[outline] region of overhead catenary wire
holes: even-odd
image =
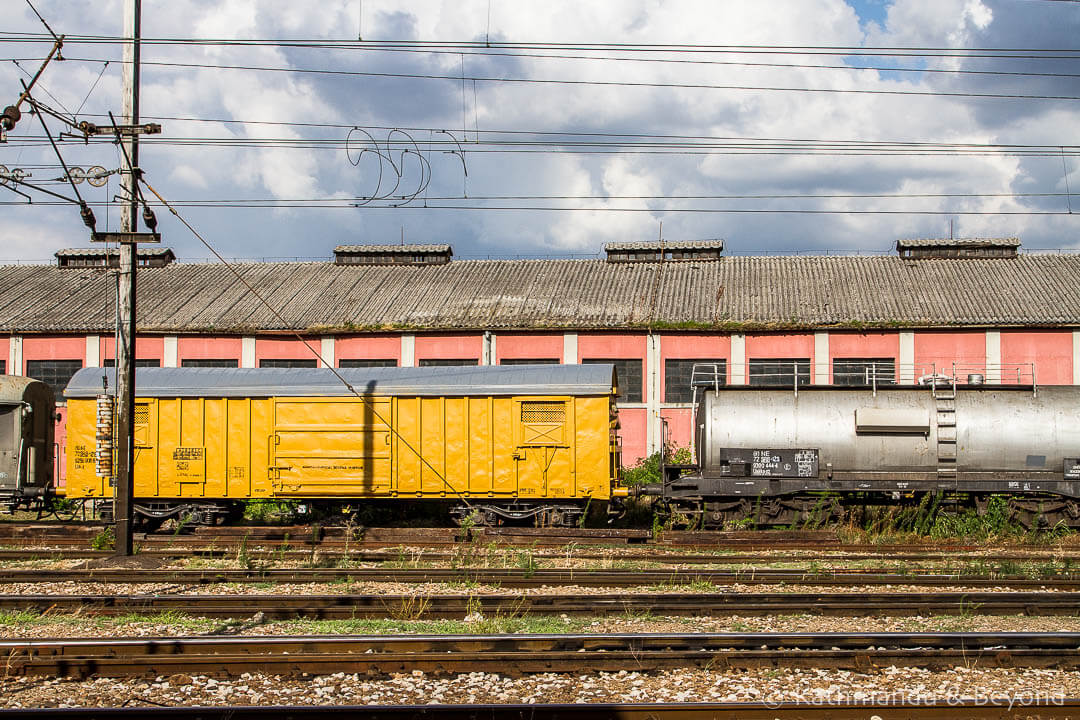
[[[871,71],[904,74],[955,75],[963,76],[1072,78],[1080,77],[1080,73],[1007,70],[984,70],[967,68],[909,67],[901,65],[833,64],[786,62],[761,62],[650,57],[630,57],[487,51],[463,51],[412,49],[394,49],[387,51],[397,54],[414,54],[518,58],[544,60],[588,61],[661,65],[670,64],[684,66],[714,66],[783,69],[835,70],[860,72]],[[72,62],[99,63],[123,63],[118,59],[112,59],[66,56],[65,60]],[[40,57],[0,58],[3,61],[39,61]],[[207,68],[229,68],[233,66],[206,63],[196,65]],[[166,67],[170,64],[163,61],[151,63]]]
[[[418,450],[401,435],[389,420],[381,415],[370,398],[366,397],[350,384],[332,364],[327,362],[320,352],[315,349],[308,340],[295,330],[289,330],[312,354],[351,393],[367,406],[371,413],[406,447],[448,488],[471,510],[472,505],[467,498],[448,481],[444,474],[439,472]],[[257,301],[269,310],[285,329],[290,325],[277,309],[262,296],[233,265],[228,262],[176,209],[142,177],[138,178],[157,199],[159,203],[169,211],[220,262],[227,268]]]
[[[300,68],[270,66],[172,62],[143,60],[141,64],[148,66],[209,69],[356,77],[451,81],[464,84],[467,79],[478,82],[537,85],[547,85],[710,90],[724,90],[766,92],[779,92],[901,96],[944,97],[983,99],[1067,100],[1080,100],[1080,95],[1031,94],[996,92],[977,92],[857,88],[789,87],[762,85],[616,80],[558,79],[527,77],[508,77],[437,73],[416,73]],[[89,62],[105,62],[103,58],[85,59]]]
[[[446,49],[455,52],[471,49],[551,50],[636,52],[641,53],[817,55],[903,57],[962,57],[1080,59],[1080,50],[1073,48],[920,46],[816,45],[745,44],[741,45],[680,43],[600,43],[480,41],[411,40],[398,39],[357,41],[320,38],[275,38],[145,37],[140,40],[143,45],[231,47],[235,46],[340,49],[345,50],[390,50],[403,48]],[[75,44],[121,45],[126,40],[118,35],[66,35],[66,41]],[[0,42],[25,43],[42,42],[51,39],[42,33],[0,31]]]

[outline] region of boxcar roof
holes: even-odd
[[[540,365],[427,367],[419,368],[372,368],[338,369],[337,373],[361,395],[450,396],[479,395],[604,395],[611,393],[616,384],[615,368],[610,364],[568,365]],[[330,369],[137,368],[136,373],[136,395],[140,397],[260,397],[283,396],[350,396],[354,394]],[[109,394],[116,392],[115,370],[111,368],[83,368],[74,375],[64,392],[66,398],[89,398],[100,394],[107,384]]]
[[[0,375],[0,404],[8,405],[21,403],[27,399],[27,389],[35,385],[42,386],[46,385],[40,381],[26,377],[6,375]]]

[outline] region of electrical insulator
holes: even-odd
[[[13,130],[17,122],[21,118],[21,114],[18,108],[14,106],[7,106],[0,115],[0,125],[5,131],[9,131]]]
[[[113,477],[114,433],[114,400],[112,396],[106,395],[99,395],[96,399],[95,465],[98,478],[109,478]]]
[[[142,216],[144,224],[149,230],[154,231],[157,226],[157,220],[155,215],[149,206],[144,205]]]
[[[87,204],[83,203],[80,213],[84,223],[88,227],[92,230],[95,230],[96,226],[96,219],[91,209]]]

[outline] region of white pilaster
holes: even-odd
[[[245,368],[256,368],[256,338],[252,336],[244,336],[242,339],[241,362],[240,367]]]
[[[813,384],[818,385],[825,385],[829,384],[830,378],[830,369],[829,332],[822,331],[814,333],[814,373]]]
[[[490,332],[485,332],[483,336],[483,344],[480,365],[495,365],[497,361],[496,345],[497,339],[495,334]]]
[[[101,367],[100,336],[96,335],[86,335],[85,367]]]
[[[164,336],[163,341],[164,348],[163,366],[175,368],[179,366],[178,351],[178,340],[177,336]]]
[[[332,336],[321,337],[320,352],[323,363],[320,367],[336,367],[335,350],[335,338]]]
[[[401,358],[400,363],[401,367],[416,367],[415,352],[415,335],[409,334],[403,334],[401,337]]]
[[[661,338],[657,335],[648,335],[647,340],[644,373],[645,374],[646,410],[647,423],[646,432],[647,454],[649,455],[661,449],[662,440],[660,408],[661,388]]]
[[[914,384],[915,380],[914,355],[914,333],[910,331],[904,331],[899,333],[899,380],[900,384]]]
[[[13,335],[9,337],[9,353],[7,374],[14,375],[23,375],[23,361],[22,340],[21,336]]]
[[[578,349],[578,333],[565,333],[563,339],[563,353],[562,364],[579,364]]]
[[[736,334],[731,336],[730,341],[731,350],[730,365],[731,385],[745,385],[747,365],[745,346],[745,335],[741,334]]]
[[[1080,331],[1074,330],[1072,333],[1072,381],[1074,385],[1080,385]]]
[[[985,381],[990,384],[1000,384],[1001,380],[1001,344],[1000,331],[987,331],[985,334],[986,355],[985,360]],[[966,381],[966,377],[962,378]],[[966,373],[961,374],[966,376]]]

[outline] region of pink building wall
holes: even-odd
[[[648,398],[650,370],[657,371],[662,394],[666,385],[666,361],[670,359],[728,359],[728,381],[731,376],[731,339],[728,334],[661,334],[659,367],[650,369],[646,363],[648,341],[645,332],[601,333],[578,333],[576,357],[563,357],[565,342],[562,332],[530,333],[496,333],[495,360],[555,358],[572,364],[587,359],[620,358],[642,360],[642,399],[654,407],[667,398]],[[1011,366],[1034,362],[1039,384],[1071,384],[1073,375],[1072,330],[1000,330],[1000,352],[1004,373],[1003,382],[1016,381],[1008,376]],[[951,373],[953,361],[958,362],[958,372],[985,372],[987,350],[985,330],[917,330],[913,332],[916,378],[936,362],[939,372]],[[833,358],[899,358],[900,330],[866,332],[829,330],[829,377],[820,380],[831,383]],[[806,332],[749,334],[745,338],[745,359],[809,357],[813,379],[817,383],[814,333]],[[415,336],[415,360],[458,358],[480,360],[483,350],[482,332]],[[23,337],[23,366],[16,371],[25,373],[27,360],[77,359],[85,362],[86,344],[85,335]],[[387,334],[335,338],[335,359],[401,359],[401,335]],[[178,337],[178,359],[241,359],[242,338],[188,335]],[[623,405],[621,416],[624,459],[629,465],[647,453],[647,408]],[[256,365],[263,359],[309,358],[310,354],[303,344],[292,338],[258,336],[255,346]],[[668,441],[682,448],[692,443],[693,419],[687,407],[660,407],[660,416],[668,421]],[[136,357],[164,361],[164,339],[160,336],[139,337]],[[100,337],[100,359],[114,358],[114,342],[111,336]],[[57,441],[62,454],[67,447],[64,419],[57,425]],[[9,357],[9,338],[0,338],[0,357]],[[320,350],[318,337],[311,343]],[[63,463],[58,468],[62,478]]]
[[[986,337],[984,331],[940,331],[920,331],[914,333],[914,360],[916,381],[921,375],[929,373],[936,367],[936,372],[951,375],[953,370],[953,363],[956,363],[957,374],[962,377],[970,373],[985,373],[986,357]]]
[[[12,374],[13,368],[8,367],[8,363],[10,358],[10,343],[9,338],[5,337],[0,338],[0,359],[4,359],[4,370],[5,374]]]
[[[573,362],[579,363],[585,359],[639,359],[643,361],[642,383],[641,392],[643,401],[647,400],[646,386],[648,373],[644,363],[646,355],[646,338],[644,334],[634,335],[627,334],[597,335],[589,335],[583,334],[578,336],[578,356]],[[627,379],[619,377],[620,384],[624,384]]]
[[[832,359],[839,358],[892,358],[899,365],[899,333],[895,332],[829,332],[829,376],[825,382],[829,383],[833,382],[832,371]]]
[[[85,336],[24,336],[22,344],[23,362],[21,373],[25,374],[27,361],[34,360],[79,360],[85,363],[86,349],[86,343]]]
[[[163,337],[145,336],[136,336],[136,359],[157,360],[164,367],[164,341]],[[103,362],[108,359],[115,360],[115,336],[100,337],[99,344],[99,356]]]
[[[556,359],[562,362],[572,364],[577,362],[576,358],[569,360],[563,358],[564,342],[562,335],[535,335],[522,333],[508,334],[499,333],[496,339],[496,365],[507,359]]]
[[[730,336],[720,335],[665,334],[661,336],[660,382],[661,392],[666,393],[667,382],[666,361],[670,359],[724,360],[728,361],[726,378],[729,383],[731,376],[730,355]],[[690,447],[693,428],[693,414],[690,408],[662,408],[661,419],[666,420],[668,433],[667,442],[676,447]],[[662,397],[663,402],[669,402],[668,397]],[[644,445],[640,451],[644,454]]]
[[[342,337],[335,339],[335,359],[337,363],[344,359],[394,359],[400,366],[401,341],[399,336],[379,335],[381,336],[372,336]]]
[[[478,363],[482,355],[483,343],[482,333],[475,335],[447,335],[417,336],[415,340],[415,358],[418,364],[421,359],[475,359]]]
[[[240,362],[242,355],[242,340],[238,337],[186,336],[179,336],[177,343],[178,364],[182,365],[184,359],[235,359]]]
[[[660,382],[661,388],[666,388],[666,359],[728,360],[727,379],[730,383],[731,372],[730,363],[730,336],[724,335],[697,335],[667,334],[661,336],[661,345]],[[665,396],[664,402],[668,402]]]
[[[627,466],[636,464],[645,454],[647,443],[647,409],[639,407],[619,409],[620,426],[619,435],[622,441],[623,464]]]
[[[1004,383],[1015,382],[1017,370],[1021,373],[1023,380],[1027,381],[1028,367],[1017,368],[1016,365],[1034,363],[1035,379],[1038,384],[1072,384],[1073,378],[1072,336],[1071,331],[1027,331],[1005,330],[1000,333],[1002,373],[1001,381]]]
[[[85,365],[86,345],[85,336],[24,336],[22,343],[22,368],[19,369],[21,374],[25,375],[28,360],[78,360]],[[61,393],[57,395],[57,420],[55,425],[56,463],[54,467],[58,487],[64,487],[66,476],[66,463],[62,461],[66,456],[66,405]]]
[[[313,360],[319,363],[318,359],[305,344],[296,338],[282,339],[258,337],[255,343],[255,366],[259,368],[261,360],[265,359],[288,360]],[[321,341],[317,338],[305,338],[308,344],[317,352],[321,352]]]
[[[811,383],[816,382],[814,334],[810,333],[793,333],[786,334],[747,335],[745,342],[745,354],[748,368],[749,362],[753,360],[777,358],[809,358]],[[744,375],[749,378],[749,369]]]

